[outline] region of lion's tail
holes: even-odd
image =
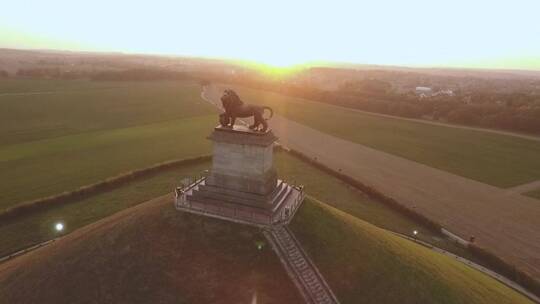
[[[271,108],[267,106],[263,106],[263,110],[269,110],[270,112],[270,116],[264,120],[268,120],[272,118],[274,113],[272,109],[273,108]]]

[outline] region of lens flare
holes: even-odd
[[[55,227],[55,230],[59,232],[63,230],[64,228],[64,224],[59,222],[60,223],[56,223],[54,227]]]

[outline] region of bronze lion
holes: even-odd
[[[237,117],[244,118],[253,116],[254,120],[253,125],[249,126],[250,129],[258,131],[265,132],[268,128],[268,124],[266,121],[273,116],[273,110],[269,107],[249,104],[245,104],[239,97],[236,92],[230,89],[226,89],[221,98],[223,108],[225,112],[220,115],[220,124],[225,127],[233,128]],[[263,116],[265,110],[270,110],[270,116],[266,120]]]

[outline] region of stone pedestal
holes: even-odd
[[[187,187],[177,190],[176,208],[183,210],[198,213],[230,220],[263,226],[286,222],[291,219],[304,197],[303,187],[290,185],[277,178],[277,173],[273,165],[273,146],[277,138],[271,131],[263,132],[252,131],[243,126],[235,126],[231,129],[219,126],[215,128],[208,138],[213,142],[213,159],[212,168],[208,176],[200,179]]]
[[[218,187],[265,196],[272,192],[276,186],[277,176],[276,171],[273,166],[273,144],[277,139],[270,130],[264,133],[254,132],[243,126],[235,126],[233,129],[217,127],[212,134],[208,137],[213,143],[213,161],[211,174],[207,179],[207,184]]]

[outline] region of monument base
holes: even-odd
[[[217,126],[207,138],[213,142],[213,149],[212,168],[205,177],[200,179],[188,186],[176,189],[176,209],[253,225],[266,226],[283,223],[288,223],[295,213],[305,196],[302,186],[290,185],[278,179],[277,173],[273,165],[273,147],[277,137],[269,130],[262,132],[250,130],[245,126],[236,126],[230,127]]]
[[[196,181],[187,187],[176,191],[176,209],[189,212],[236,222],[258,226],[269,226],[279,224],[286,224],[291,220],[301,204],[305,196],[305,194],[302,187],[289,185],[281,180],[278,180],[274,191],[266,196],[249,193],[212,186],[206,184],[206,177]]]

